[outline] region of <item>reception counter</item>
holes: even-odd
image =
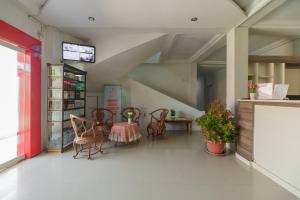
[[[237,115],[239,127],[239,132],[237,140],[237,152],[238,156],[249,161],[249,163],[257,169],[299,197],[300,197],[300,101],[296,101],[262,100],[238,100],[238,111]]]

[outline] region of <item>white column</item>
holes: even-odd
[[[227,34],[227,57],[226,61],[227,66],[226,73],[226,100],[227,108],[234,112],[235,110],[236,100],[240,98],[246,98],[248,93],[247,89],[248,81],[248,28],[244,27],[239,27],[230,30]]]

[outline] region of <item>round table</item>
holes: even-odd
[[[109,135],[109,139],[112,141],[119,142],[123,142],[128,143],[134,141],[138,141],[142,136],[139,130],[137,123],[132,123],[128,124],[128,122],[122,122],[120,123],[115,123],[112,127]]]

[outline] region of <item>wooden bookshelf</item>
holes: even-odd
[[[69,115],[72,114],[84,117],[86,113],[85,106],[86,108],[86,72],[78,69],[66,64],[48,64],[48,79],[47,122],[47,147],[49,152],[63,152],[73,145],[72,143],[75,136],[70,120]]]

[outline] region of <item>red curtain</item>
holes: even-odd
[[[20,30],[10,25],[2,20],[0,20],[0,40],[5,41],[18,46],[21,48],[25,49],[25,56],[22,52],[18,54],[18,63],[25,67],[18,69],[18,73],[20,80],[20,96],[19,119],[20,125],[18,135],[20,141],[24,141],[18,144],[18,155],[24,152],[26,158],[30,158],[40,153],[41,151],[41,41],[34,38]]]

